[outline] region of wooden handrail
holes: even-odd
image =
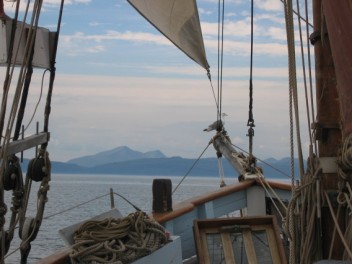
[[[177,204],[173,206],[173,211],[162,213],[153,213],[152,216],[155,220],[161,224],[180,216],[187,213],[191,211],[196,207],[200,205],[208,202],[228,195],[232,193],[247,189],[257,183],[253,180],[250,181],[238,182],[221,188],[217,190],[205,193],[205,194],[186,200]]]
[[[196,207],[219,198],[224,197],[230,194],[240,191],[245,190],[253,186],[261,186],[261,184],[255,180],[248,180],[250,181],[237,182],[233,184],[226,186],[214,191],[211,191],[197,197],[189,199],[174,205],[173,211],[162,213],[152,213],[151,216],[158,222],[162,224],[167,222],[194,210]],[[70,248],[67,247],[59,251],[55,252],[51,255],[36,263],[38,264],[60,264],[67,263],[69,259]],[[267,181],[272,188],[277,189],[286,190],[290,190],[291,188],[290,184],[283,183],[275,181]]]

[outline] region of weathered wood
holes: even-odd
[[[246,230],[244,230],[242,231],[244,243],[245,250],[247,255],[248,262],[253,264],[257,264],[258,263],[255,250],[254,248],[254,244],[252,238],[252,234],[250,229]]]
[[[234,252],[232,246],[232,242],[229,233],[221,233],[221,237],[223,246],[225,261],[226,264],[236,264]]]
[[[207,239],[206,233],[202,233],[201,236],[201,240],[202,248],[204,249],[203,254],[199,254],[198,257],[200,263],[209,264],[211,264],[209,256],[208,248]]]
[[[253,264],[262,262],[260,250],[256,248],[253,238],[255,236],[255,232],[260,231],[265,231],[270,252],[271,258],[274,264],[286,264],[287,262],[276,219],[274,216],[262,216],[258,217],[235,217],[231,218],[195,220],[194,225],[194,235],[197,246],[197,252],[199,263],[207,263],[207,256],[210,249],[206,240],[206,235],[210,235],[221,234],[222,246],[224,250],[224,254],[226,259],[226,263],[235,263],[235,254],[232,247],[232,242],[229,235],[232,234],[237,234],[241,233],[243,238],[244,246],[248,262]]]
[[[42,144],[45,143],[49,142],[50,134],[51,133],[42,132],[38,134],[30,136],[26,138],[22,139],[12,142],[10,142],[7,148],[7,154],[10,155],[15,154],[34,147]],[[1,148],[0,149],[0,157],[2,160],[3,156],[3,152]]]
[[[244,164],[244,158],[243,154],[240,153],[236,151],[236,150],[232,145],[228,137],[225,137],[225,136],[221,134],[217,134],[213,139],[213,145],[216,150],[224,156],[238,173],[243,176],[246,172]]]
[[[269,246],[272,259],[274,264],[281,264],[281,260],[280,256],[279,251],[275,250],[274,249],[278,247],[277,244],[277,237],[276,237],[273,229],[271,228],[265,228],[267,237],[268,239]]]

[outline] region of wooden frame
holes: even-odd
[[[222,263],[230,264],[249,263],[253,264],[260,263],[287,264],[284,250],[278,229],[275,216],[264,216],[262,217],[241,217],[201,220],[194,220],[194,235],[196,244],[198,260],[200,264]]]

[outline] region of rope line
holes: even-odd
[[[92,220],[84,223],[75,233],[74,239],[75,243],[70,254],[72,264],[85,263],[120,263],[118,264],[130,263],[139,258],[149,254],[164,245],[167,241],[165,230],[162,226],[152,219],[144,212],[139,211],[129,214],[127,217],[117,219],[113,218],[108,218],[101,221]]]
[[[307,83],[306,70],[305,56],[303,44],[302,29],[301,21],[299,18],[298,21],[299,32],[300,44],[301,55],[302,65],[302,69],[304,86],[305,96],[305,100],[307,116],[307,125],[310,142],[311,146],[313,143],[312,135],[310,132],[310,128],[311,120],[309,108],[308,91]],[[297,10],[299,17],[300,15],[300,9],[299,0],[296,0]],[[307,43],[309,47],[309,42]]]
[[[16,86],[11,106],[9,106],[10,110],[5,131],[4,141],[2,143],[2,154],[3,152],[2,160],[8,160],[8,156],[7,152],[11,136],[11,132],[13,128],[19,103],[21,92],[23,87],[24,77],[28,64],[28,60],[22,62],[20,69],[17,86]],[[4,122],[6,114],[8,97],[15,67],[14,63],[11,69],[12,49],[9,54],[9,58],[7,66],[6,78],[4,83],[0,117],[0,134],[2,135],[5,124]],[[3,220],[7,210],[0,209],[0,229],[1,227],[0,234],[1,245],[0,252],[0,263],[4,263],[4,258],[6,253],[4,221]],[[26,20],[29,9],[29,2],[28,0],[24,15],[24,21],[20,30],[19,40],[14,59],[16,61],[19,52],[21,40],[24,33],[24,23]],[[0,189],[0,207],[6,206],[4,202],[3,181],[3,173],[5,170],[5,162],[1,162]],[[24,52],[24,57],[27,58],[33,42],[32,32],[29,30]],[[12,27],[10,44],[14,45],[15,27]],[[16,6],[16,24],[19,8],[19,0]],[[32,18],[31,25],[35,22]]]
[[[325,191],[324,193],[325,197],[328,204],[329,209],[335,225],[337,231],[344,246],[345,250],[347,253],[350,259],[352,259],[352,252],[346,240],[345,239],[340,227],[337,219],[335,215],[334,210],[332,206],[331,202],[327,193]]]
[[[255,1],[251,0],[251,38],[250,59],[250,69],[249,90],[249,108],[247,126],[249,127],[247,136],[249,137],[249,155],[251,159],[253,156],[253,141],[254,131],[253,127],[255,127],[254,123],[253,114],[253,62],[253,48],[254,28],[253,30],[254,22],[254,2]]]
[[[313,82],[312,72],[311,53],[311,49],[309,43],[310,42],[307,42],[307,54],[308,66],[309,80],[310,100],[311,114],[312,122],[315,123],[315,114],[314,101]],[[306,29],[306,39],[308,40],[309,38],[309,34],[310,24],[306,21],[309,21],[308,10],[308,0],[305,0],[305,13],[306,19],[303,21],[305,21]],[[314,141],[314,149],[316,154],[318,152],[317,148],[317,143],[318,142]]]
[[[187,172],[183,177],[179,183],[177,185],[172,192],[173,195],[177,189],[178,189],[181,184],[192,170],[197,163],[203,155],[210,145],[212,141],[210,141],[206,147],[195,161]]]
[[[73,206],[58,212],[46,216],[42,219],[48,219],[61,214],[72,210],[84,205],[92,202],[96,200],[98,200],[102,198],[110,195],[110,193],[108,193],[96,197],[89,200]],[[128,203],[134,208],[138,211],[141,211],[141,209],[140,209],[136,206],[130,201],[122,195],[115,192],[113,192],[113,194],[118,196],[123,199]]]
[[[256,156],[255,155],[255,159],[259,161],[273,169],[280,173],[284,176],[289,177],[287,178],[291,178],[292,177],[283,171],[275,167],[269,163],[261,159]],[[236,145],[232,143],[231,144],[231,145],[238,149],[247,154],[250,154],[247,151]]]

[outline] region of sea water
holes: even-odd
[[[145,212],[151,212],[152,206],[152,187],[153,179],[158,178],[168,178],[172,180],[173,190],[180,182],[183,177],[162,177],[142,176],[120,175],[89,175],[67,174],[62,175],[54,174],[50,183],[50,189],[48,193],[48,200],[45,208],[44,219],[37,237],[31,244],[32,248],[29,256],[28,263],[35,263],[40,259],[49,255],[65,246],[65,244],[58,234],[58,230],[62,229],[90,218],[107,211],[111,209],[110,195],[110,187],[116,193],[124,197],[133,204]],[[172,196],[173,204],[208,191],[214,190],[219,188],[220,180],[216,177],[187,177],[177,189]],[[17,228],[9,253],[16,252],[5,259],[5,263],[17,264],[20,263],[20,252],[15,250],[19,247],[18,230]],[[36,213],[38,184],[33,184],[28,208],[26,216],[35,217]],[[115,194],[114,198],[115,206],[124,216],[136,210],[130,204]],[[11,192],[5,192],[5,200],[8,206],[8,211],[10,211]],[[233,183],[236,179],[226,179],[227,184]],[[7,213],[7,223],[8,225],[10,212]]]

